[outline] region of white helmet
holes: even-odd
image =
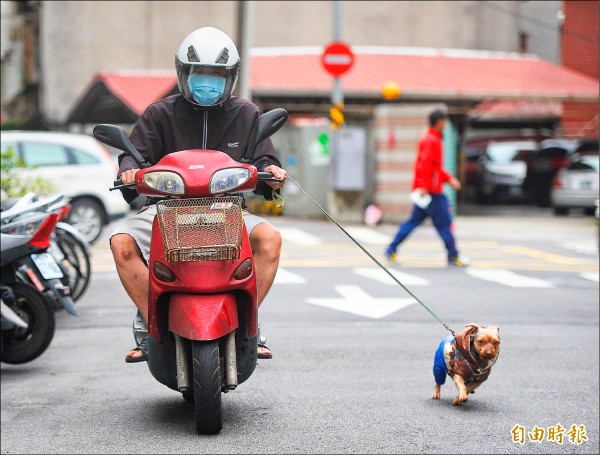
[[[194,105],[205,107],[220,105],[230,97],[236,85],[240,64],[240,57],[233,41],[221,30],[211,27],[203,27],[189,34],[182,42],[175,57],[178,85],[180,91],[184,98]]]

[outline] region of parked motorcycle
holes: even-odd
[[[79,300],[86,290],[89,284],[91,274],[90,251],[89,244],[83,235],[73,226],[60,220],[65,219],[71,207],[66,198],[51,198],[41,199],[33,193],[29,193],[20,198],[12,198],[2,202],[2,232],[13,232],[18,229],[23,230],[23,225],[17,224],[17,229],[11,229],[6,226],[29,216],[33,212],[44,212],[48,213],[57,212],[59,217],[56,227],[50,238],[50,246],[47,250],[55,259],[61,268],[66,278],[65,283],[69,285],[73,302]],[[57,301],[57,309],[62,308],[61,302]]]
[[[71,315],[78,316],[77,311],[74,306],[70,291],[69,280],[52,254],[47,251],[52,244],[50,240],[60,216],[64,216],[65,206],[59,204],[64,196],[58,196],[33,203],[29,206],[36,209],[22,211],[10,209],[0,212],[0,219],[2,247],[2,283],[11,286],[18,282],[30,284],[45,295],[53,305],[63,308]]]
[[[260,180],[274,180],[270,172],[259,172],[253,165],[234,161],[224,153],[212,150],[189,150],[170,153],[153,166],[147,164],[129,140],[124,130],[116,125],[97,125],[92,132],[97,140],[132,155],[140,167],[134,184],[126,185],[117,180],[113,189],[134,186],[139,195],[162,198],[157,204],[157,215],[153,222],[149,267],[148,366],[154,378],[171,389],[181,392],[186,400],[194,402],[196,430],[200,433],[216,434],[223,428],[221,394],[233,390],[251,376],[257,364],[258,310],[254,264],[248,236],[242,217],[243,198],[232,194],[254,190]],[[277,131],[287,120],[287,111],[276,109],[260,116],[256,122],[245,160],[250,162],[257,145]]]
[[[18,364],[28,362],[40,356],[48,347],[53,339],[55,328],[54,310],[46,295],[51,293],[66,291],[59,279],[63,274],[51,256],[45,251],[50,244],[48,239],[55,226],[59,215],[39,212],[20,221],[26,223],[27,229],[22,233],[0,233],[0,279],[2,295],[0,336],[1,340],[0,360],[7,363]],[[28,279],[36,284],[37,288],[29,284]],[[8,227],[17,228],[15,222]],[[63,295],[68,298],[68,292]]]

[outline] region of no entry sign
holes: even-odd
[[[325,70],[335,77],[337,77],[347,72],[351,68],[354,61],[354,55],[347,44],[340,42],[333,42],[326,47],[321,57],[321,62]]]

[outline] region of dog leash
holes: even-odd
[[[287,178],[291,180],[294,185],[312,201],[326,216],[330,220],[335,224],[370,258],[396,282],[400,286],[439,322],[454,336],[456,336],[455,332],[445,323],[424,303],[415,295],[401,282],[382,264],[357,241],[306,192],[291,176],[287,175]],[[283,199],[279,194],[274,191],[273,194],[273,201],[277,207],[282,208],[284,203]]]

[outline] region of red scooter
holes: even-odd
[[[153,222],[149,268],[148,366],[155,379],[172,389],[181,392],[186,400],[194,402],[197,432],[208,434],[218,433],[222,428],[221,394],[234,389],[251,376],[257,364],[258,310],[254,264],[248,236],[242,217],[242,198],[233,194],[254,190],[260,180],[275,180],[271,173],[259,171],[250,163],[257,145],[277,131],[288,120],[285,109],[275,109],[258,117],[254,126],[244,163],[236,162],[224,153],[212,150],[189,150],[170,153],[153,166],[149,165],[131,143],[123,129],[114,125],[97,125],[92,132],[99,141],[130,154],[140,166],[132,185],[124,185],[117,179],[114,189],[134,185],[139,195],[162,198],[157,203],[157,214]]]

